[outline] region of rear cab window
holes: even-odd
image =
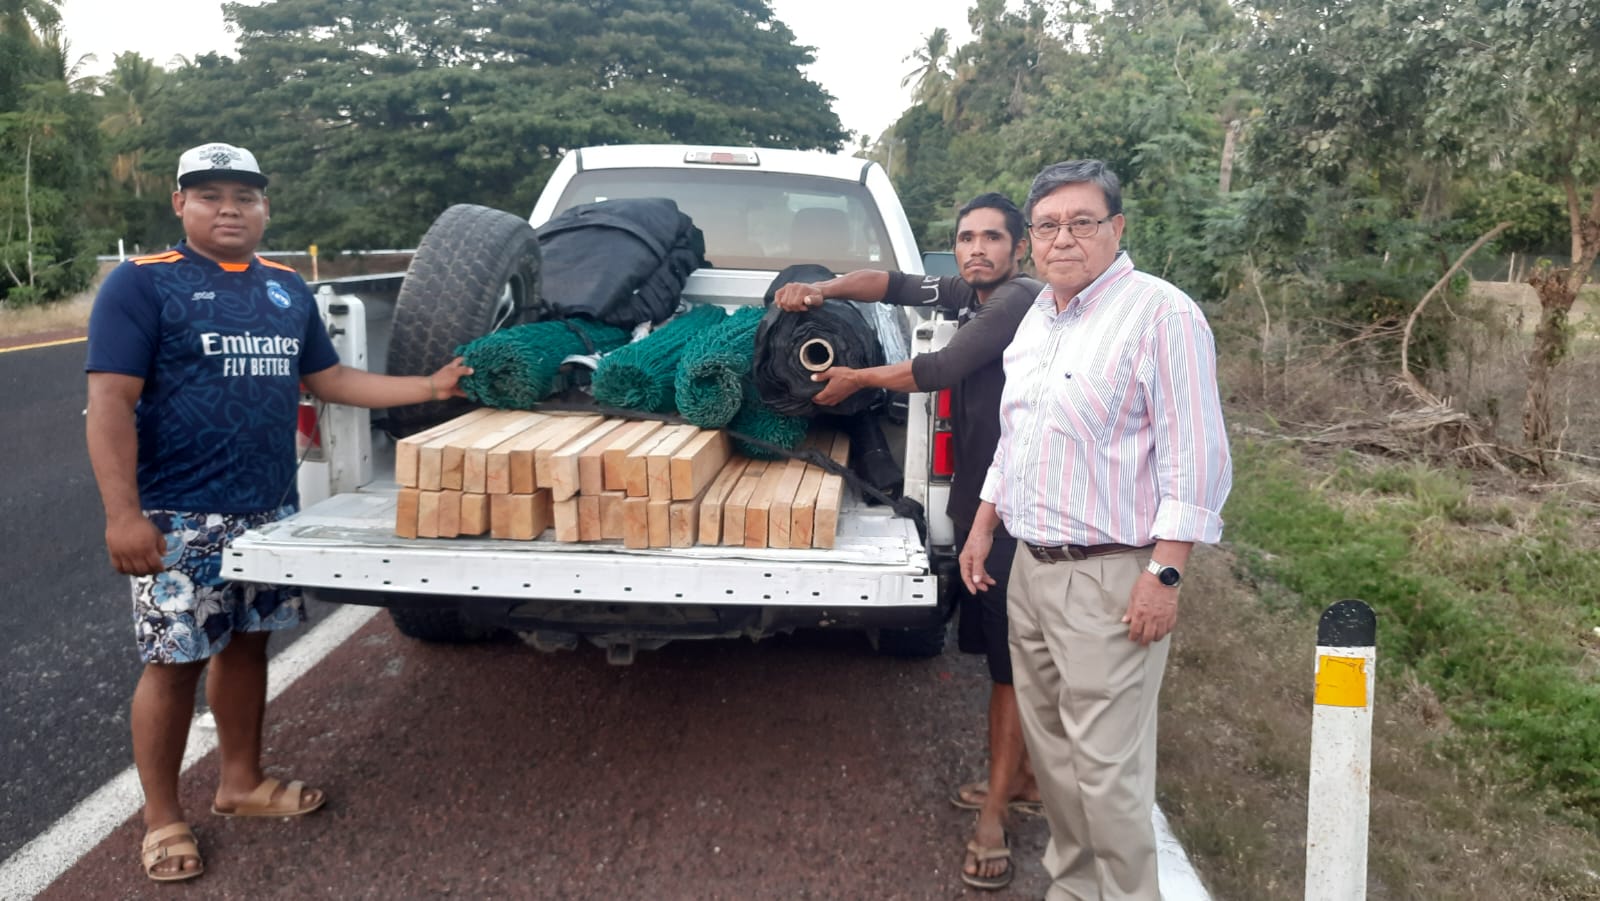
[[[776,270],[798,263],[818,263],[839,274],[859,269],[900,270],[880,215],[867,188],[858,182],[804,175],[723,168],[675,168],[592,169],[575,174],[557,203],[556,214],[581,204],[619,198],[665,197],[674,201],[705,234],[707,258],[714,268]]]

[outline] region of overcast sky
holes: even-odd
[[[790,26],[801,43],[815,46],[817,61],[806,73],[836,98],[834,108],[846,129],[877,137],[909,103],[909,90],[900,88],[900,79],[915,66],[904,60],[933,28],[944,25],[952,34],[952,49],[969,39],[966,12],[972,0],[769,0],[778,18]],[[225,31],[220,0],[161,0],[151,5],[158,14],[132,15],[129,0],[63,0],[61,7],[72,58],[94,53],[96,61],[86,66],[84,75],[106,71],[115,53],[133,49],[165,66],[176,55],[191,56],[210,51],[234,54],[234,37]]]

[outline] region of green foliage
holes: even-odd
[[[86,287],[96,271],[93,247],[96,239],[81,213],[91,194],[99,148],[90,98],[68,90],[63,44],[54,29],[56,3],[0,3],[0,303],[13,306],[39,303],[74,294]]]
[[[1512,224],[1496,240],[1496,246],[1502,250],[1523,253],[1546,253],[1565,254],[1570,248],[1569,224],[1560,189],[1521,171],[1508,171],[1483,177],[1464,187],[1457,202],[1459,218],[1451,232],[1452,239],[1464,244],[1472,241],[1503,220]]]
[[[673,142],[836,148],[844,137],[826,94],[798,71],[813,58],[761,0],[529,0],[492,4],[453,0],[278,0],[258,6],[228,5],[226,14],[241,36],[238,61],[208,55],[173,73],[150,107],[137,141],[148,165],[165,173],[180,150],[206,140],[225,140],[251,147],[274,177],[272,244],[297,247],[314,242],[329,249],[411,245],[441,208],[460,201],[528,210],[559,157],[569,148],[591,144]]]
[[[1592,823],[1600,819],[1600,686],[1584,675],[1585,633],[1600,617],[1600,553],[1575,543],[1566,514],[1554,503],[1518,532],[1492,542],[1450,525],[1515,522],[1506,508],[1480,506],[1457,476],[1413,464],[1364,471],[1348,459],[1328,478],[1289,454],[1250,442],[1235,447],[1236,481],[1226,511],[1229,535],[1250,573],[1283,591],[1282,601],[1322,606],[1344,597],[1360,598],[1379,613],[1380,678],[1401,679],[1398,669],[1415,671],[1445,701],[1466,742],[1494,748],[1503,759],[1504,781],[1557,792],[1574,816]]]

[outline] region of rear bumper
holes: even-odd
[[[475,623],[524,631],[544,631],[596,636],[620,634],[674,638],[703,637],[760,637],[800,629],[826,628],[852,630],[879,629],[925,629],[943,625],[953,612],[952,594],[939,591],[935,605],[920,607],[840,607],[606,603],[382,593],[316,589],[313,596],[327,602],[395,608],[455,609]]]

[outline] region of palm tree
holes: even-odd
[[[945,67],[950,48],[949,44],[950,36],[946,28],[938,27],[924,37],[924,44],[905,57],[904,61],[914,61],[921,64],[904,76],[901,82],[901,88],[916,82],[914,98],[917,102],[931,105],[942,91],[950,76]]]
[[[101,119],[100,128],[106,134],[114,138],[142,126],[145,121],[144,110],[162,88],[166,73],[152,61],[133,51],[115,54],[111,71],[99,79],[98,87],[106,99],[109,112]],[[119,153],[112,159],[112,174],[115,181],[132,186],[136,198],[142,198],[145,188],[156,180],[155,176],[143,170],[143,147],[135,147]]]
[[[61,0],[0,0],[0,34],[24,36],[30,44],[41,45],[43,33],[59,26]]]

